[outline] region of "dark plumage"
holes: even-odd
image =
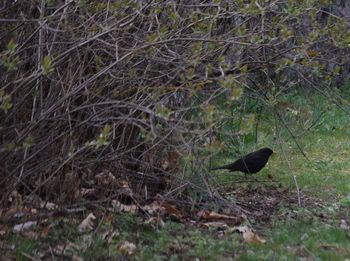
[[[227,169],[231,171],[239,171],[248,174],[253,174],[258,172],[265,166],[268,161],[269,158],[273,152],[271,149],[266,147],[246,155],[241,158],[230,164],[210,169],[212,170],[223,169]]]

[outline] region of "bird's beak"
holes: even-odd
[[[273,149],[273,154],[277,154],[278,153],[274,150]]]

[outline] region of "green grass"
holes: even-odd
[[[295,185],[291,175],[295,175],[303,197],[314,198],[324,207],[316,209],[302,201],[303,208],[294,208],[298,212],[298,216],[286,220],[282,218],[277,220],[266,232],[265,236],[268,240],[267,244],[247,249],[236,256],[238,260],[292,260],[302,257],[323,260],[343,260],[350,257],[350,233],[339,228],[341,218],[345,218],[348,225],[350,221],[349,215],[350,195],[350,115],[340,109],[335,105],[319,95],[309,96],[308,100],[297,95],[290,95],[285,98],[289,106],[295,110],[298,114],[282,113],[283,118],[288,127],[296,137],[296,140],[308,157],[306,158],[301,154],[294,140],[286,129],[280,122],[276,123],[270,112],[266,111],[262,116],[262,121],[259,128],[258,145],[251,141],[246,143],[246,152],[268,145],[279,153],[271,158],[269,163],[258,175],[259,179],[266,180],[271,173],[285,187],[291,187],[291,196],[296,198]],[[226,156],[220,153],[215,155],[214,166],[233,162],[233,155]],[[238,177],[243,178],[242,174],[236,173],[217,178],[217,182],[227,182],[231,180],[235,181]],[[313,125],[319,114],[323,113],[319,121]],[[318,218],[319,214],[325,217],[322,219]],[[306,131],[311,125],[313,126],[310,130]]]
[[[291,174],[295,175],[300,186],[303,191],[320,198],[330,200],[344,196],[350,193],[350,114],[339,109],[336,105],[319,95],[315,94],[306,98],[296,94],[285,95],[281,102],[286,102],[289,108],[293,109],[295,113],[290,113],[289,109],[279,110],[284,121],[290,130],[297,137],[293,139],[288,131],[280,121],[276,122],[271,109],[267,109],[263,112],[259,126],[258,133],[258,143],[256,144],[253,138],[249,137],[244,144],[244,151],[240,152],[244,154],[265,146],[269,146],[279,153],[273,155],[268,165],[258,175],[262,177],[267,177],[267,174],[272,174],[286,186],[291,180]],[[213,158],[211,165],[220,165],[230,163],[240,156],[236,154],[216,153]],[[228,150],[234,151],[237,150],[237,146],[229,143]],[[302,155],[299,150],[296,141],[306,154],[307,158]],[[251,133],[245,136],[252,136]],[[306,130],[311,126],[311,130]]]
[[[313,259],[328,260],[342,260],[346,257],[350,257],[349,238],[344,231],[334,226],[327,225],[315,219],[305,220],[304,212],[303,215],[302,220],[279,221],[275,223],[273,229],[266,233],[266,237],[270,239],[266,245],[256,248],[255,255],[269,254],[271,249],[279,261],[283,256],[289,260],[293,260],[296,256],[301,257],[308,257]]]
[[[140,218],[126,214],[114,214],[111,218],[102,220],[98,217],[99,228],[91,236],[78,233],[76,223],[63,219],[51,230],[47,237],[29,241],[25,236],[11,234],[10,238],[0,241],[2,247],[5,242],[14,245],[16,260],[27,260],[23,253],[36,258],[40,250],[71,242],[72,246],[67,253],[83,257],[86,260],[123,259],[122,255],[118,250],[118,245],[126,240],[134,243],[138,248],[132,259],[137,260],[193,260],[197,258],[201,260],[223,260],[232,258],[236,260],[343,260],[350,257],[350,232],[339,227],[342,218],[350,225],[350,121],[348,115],[319,95],[310,96],[307,100],[297,95],[286,96],[285,101],[299,113],[290,115],[287,110],[283,116],[285,121],[296,136],[298,142],[307,155],[307,159],[301,155],[294,141],[283,126],[276,127],[276,122],[269,111],[263,112],[257,145],[252,137],[245,140],[246,152],[267,145],[272,147],[279,153],[272,157],[267,167],[258,174],[259,179],[267,179],[268,175],[272,175],[285,187],[290,187],[290,197],[296,197],[295,187],[290,174],[296,176],[303,198],[317,201],[318,207],[303,200],[301,209],[294,205],[281,205],[279,211],[275,213],[270,224],[258,233],[268,242],[261,245],[247,245],[240,234],[231,231],[219,238],[215,230],[199,229],[193,226],[167,221],[164,227],[147,224]],[[217,153],[212,161],[217,165],[231,162],[234,155]],[[238,174],[216,178],[217,182],[227,182],[243,176]],[[320,122],[313,126],[309,132],[304,132],[323,110],[325,112]],[[108,243],[102,238],[109,230],[117,233]]]
[[[307,155],[307,159],[303,157],[296,147],[295,142],[291,139],[283,146],[286,151],[287,159],[281,155],[270,167],[272,172],[289,177],[287,173],[292,173],[297,176],[297,179],[302,190],[310,195],[313,195],[325,200],[335,200],[340,197],[344,196],[350,192],[350,164],[349,160],[350,144],[349,138],[350,134],[350,116],[335,106],[331,106],[323,116],[321,121],[314,128],[300,136],[297,140]],[[313,98],[318,101],[318,104],[326,104],[326,100],[317,96]],[[292,168],[286,167],[288,160]],[[299,130],[296,134],[304,132]],[[318,105],[316,108],[322,106]]]

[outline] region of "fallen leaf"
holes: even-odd
[[[165,216],[163,215],[167,215],[174,218],[178,220],[182,218],[182,213],[175,207],[166,202],[155,199],[151,204],[143,206],[142,208],[143,210],[148,212],[151,215],[156,215],[154,214]]]
[[[119,195],[133,196],[133,193],[131,188],[130,187],[129,182],[123,179],[118,179],[117,182],[117,191]]]
[[[41,237],[43,238],[46,238],[47,237],[52,226],[51,224],[46,226],[42,229],[41,233]]]
[[[247,226],[239,226],[241,227],[236,227],[235,230],[239,231],[243,236],[244,241],[249,244],[253,243],[260,244],[266,243],[266,240],[262,239],[256,234]]]
[[[77,255],[73,255],[72,260],[73,261],[83,261],[85,260],[81,257]]]
[[[6,210],[4,210],[0,220],[1,221],[5,223],[6,223],[13,218],[17,211],[17,208],[11,208]]]
[[[158,216],[156,217],[152,217],[145,221],[145,224],[156,224],[157,227],[165,227],[165,222],[161,219],[162,218]]]
[[[103,172],[96,175],[95,178],[97,180],[100,185],[110,186],[111,184],[115,184],[116,180],[116,177],[110,172]]]
[[[77,245],[72,243],[71,241],[68,241],[63,244],[56,245],[56,246],[52,248],[52,253],[49,254],[59,255],[60,256],[65,255],[70,256],[70,254],[75,252],[77,248],[78,249],[79,249]]]
[[[123,255],[130,256],[134,255],[137,248],[136,245],[127,241],[125,241],[120,245],[119,245],[118,249]]]
[[[344,230],[348,230],[349,229],[349,225],[347,224],[346,220],[342,219],[340,223],[340,228]]]
[[[41,202],[40,205],[41,208],[45,208],[49,210],[53,210],[58,208],[59,207],[55,204],[50,202]]]
[[[35,232],[31,230],[26,230],[22,232],[21,231],[21,235],[25,238],[31,240],[37,240],[38,238],[38,233]]]
[[[236,216],[232,216],[221,214],[211,211],[199,211],[197,214],[197,216],[201,219],[212,221],[215,220],[232,220],[237,221],[237,222],[241,220],[241,218]]]
[[[226,223],[222,222],[206,222],[204,223],[199,223],[198,225],[199,227],[210,228],[217,228],[225,230],[229,227],[228,226]]]
[[[324,250],[329,250],[333,252],[336,256],[343,256],[347,254],[348,253],[348,249],[346,248],[341,247],[335,244],[322,244],[318,246],[320,248]]]
[[[164,207],[165,211],[166,214],[179,220],[180,219],[182,218],[182,213],[175,207],[165,202],[164,203],[160,204]]]
[[[81,188],[81,191],[80,192],[82,196],[91,196],[96,194],[96,189],[94,188]]]
[[[120,212],[124,212],[133,214],[137,213],[138,209],[138,206],[134,205],[126,205],[119,202],[120,201],[113,200],[112,203],[113,208],[119,210]]]
[[[113,239],[114,238],[119,236],[120,234],[120,232],[116,230],[117,231],[110,230],[106,231],[106,232],[102,234],[102,240],[108,242],[106,243],[111,243]]]
[[[5,234],[6,236],[6,230],[4,229],[0,229],[0,237],[4,236]]]
[[[15,233],[19,233],[29,229],[36,225],[38,223],[35,221],[29,221],[27,222],[15,225],[13,228],[13,229]]]
[[[79,225],[78,228],[79,232],[83,232],[88,230],[92,230],[94,225],[94,220],[97,218],[92,214],[94,213],[90,213]]]
[[[10,194],[8,198],[8,202],[13,204],[11,205],[13,206],[18,206],[22,205],[22,197],[18,192],[17,190],[13,190]]]
[[[151,203],[151,204],[143,206],[142,208],[145,212],[146,211],[151,215],[156,214],[161,212],[164,208],[160,205],[158,200],[156,200]]]

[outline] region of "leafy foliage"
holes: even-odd
[[[286,117],[297,118],[292,109],[284,114],[282,110],[285,94],[301,86],[305,91],[312,87],[326,93],[327,88],[349,76],[346,70],[349,36],[346,18],[331,12],[341,7],[327,1],[219,1],[175,3],[170,1],[74,1],[52,0],[40,3],[33,1],[6,1],[3,8],[1,45],[5,51],[0,52],[1,100],[0,128],[1,138],[0,159],[4,164],[0,172],[10,192],[15,186],[29,193],[37,192],[53,198],[61,195],[58,189],[49,189],[37,185],[35,176],[45,180],[49,174],[51,182],[59,184],[61,177],[72,171],[76,176],[94,170],[108,169],[117,176],[129,176],[139,194],[154,195],[174,186],[180,188],[188,182],[178,176],[188,177],[197,171],[202,172],[215,149],[229,150],[233,147],[241,149],[246,141],[254,140],[261,110],[271,111],[280,122]],[[168,185],[156,187],[157,182]]]

